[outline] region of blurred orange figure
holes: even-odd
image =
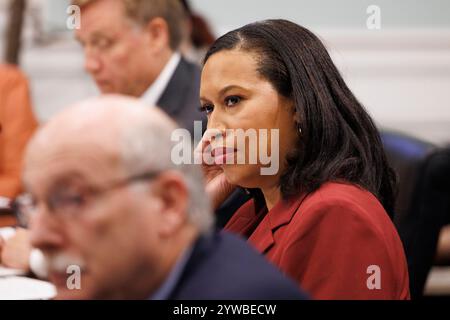
[[[21,189],[21,184],[20,177],[22,158],[25,147],[29,139],[38,125],[33,113],[31,105],[29,88],[27,78],[16,67],[7,65],[0,65],[0,198],[5,198],[12,199],[18,195]]]

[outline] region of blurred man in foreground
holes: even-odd
[[[172,121],[155,108],[148,109],[133,99],[114,96],[109,96],[85,102],[64,111],[53,119],[35,135],[27,150],[24,171],[24,183],[28,194],[20,197],[18,209],[21,215],[29,218],[31,243],[44,253],[48,279],[57,286],[58,298],[104,299],[108,298],[131,299],[293,299],[302,298],[296,287],[243,241],[226,233],[218,235],[211,231],[213,219],[208,200],[203,189],[202,173],[196,165],[174,165],[171,159],[171,151],[174,144],[171,140],[172,130],[178,130]],[[74,288],[69,283],[78,269],[79,286]]]
[[[102,93],[116,93],[140,98],[150,109],[156,105],[175,120],[183,128],[188,129],[193,139],[194,121],[203,121],[203,129],[206,129],[206,117],[199,110],[199,97],[200,71],[199,67],[185,60],[178,51],[183,36],[182,29],[185,14],[180,0],[72,0],[72,4],[80,6],[81,12],[81,28],[75,31],[76,37],[83,47],[85,56],[85,69],[93,78]],[[26,230],[22,230],[3,244],[0,239],[0,249],[3,248],[3,265],[28,271],[37,262],[29,252],[28,236]],[[219,225],[224,225],[230,215],[249,198],[242,190],[237,190],[216,213],[219,218]]]

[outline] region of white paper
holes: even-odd
[[[56,289],[51,283],[39,280],[29,278],[21,277],[5,277],[0,279],[0,300],[46,300],[54,298],[56,294]]]

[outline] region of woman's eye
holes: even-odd
[[[226,98],[225,99],[225,104],[228,108],[229,107],[233,106],[241,101],[241,98],[238,96],[230,96]]]
[[[214,107],[213,106],[209,104],[204,104],[206,105],[203,105],[200,109],[201,112],[205,112],[206,114],[210,114],[214,109]]]

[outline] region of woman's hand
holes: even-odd
[[[211,201],[214,210],[220,207],[220,206],[236,188],[236,186],[231,184],[227,181],[222,167],[216,164],[211,154],[211,144],[210,135],[206,134],[204,136],[198,145],[194,152],[197,162],[201,161],[202,168],[204,173],[206,185],[205,189]]]
[[[1,251],[1,260],[3,265],[7,267],[27,271],[29,270],[29,258],[31,250],[29,235],[29,231],[24,229],[17,229],[15,235],[8,239],[3,241]]]

